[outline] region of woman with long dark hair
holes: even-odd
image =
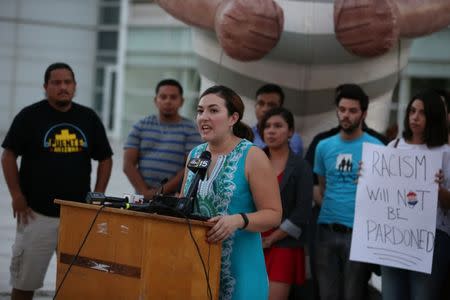
[[[248,141],[252,136],[252,130],[241,121],[244,110],[244,105],[240,97],[232,90],[223,86],[213,86],[201,94],[197,110],[197,125],[201,136],[205,143],[198,146],[191,151],[189,158],[199,157],[205,150],[211,152],[211,162],[205,178],[200,182],[197,193],[198,211],[201,215],[210,217],[209,221],[216,224],[207,232],[207,240],[212,243],[222,242],[222,256],[220,282],[220,299],[268,299],[268,284],[260,233],[279,225],[281,218],[281,202],[275,174],[265,153]],[[193,181],[194,174],[186,169],[183,190],[185,194]]]
[[[392,141],[388,146],[401,149],[418,150],[423,150],[443,153],[444,159],[442,172],[438,176],[440,183],[438,197],[438,208],[434,251],[432,267],[432,273],[428,274],[391,267],[382,266],[382,294],[384,300],[411,299],[423,300],[440,299],[439,294],[447,277],[450,264],[450,215],[448,211],[450,200],[449,190],[450,186],[450,164],[446,153],[450,152],[448,140],[447,116],[443,100],[437,93],[431,90],[426,90],[414,96],[407,106],[404,122],[404,130],[401,138]]]

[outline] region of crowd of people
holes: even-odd
[[[283,105],[285,96],[282,89],[274,84],[267,84],[256,90],[255,101],[256,124],[251,128],[242,121],[245,108],[241,97],[229,87],[217,85],[206,89],[199,97],[195,121],[181,116],[179,110],[183,104],[183,87],[174,79],[164,79],[156,85],[154,103],[158,113],[141,119],[132,127],[124,145],[123,171],[137,193],[150,200],[159,192],[163,181],[165,194],[186,194],[195,176],[185,165],[189,159],[198,157],[205,151],[211,152],[211,163],[195,195],[198,201],[197,212],[214,224],[207,233],[206,240],[211,243],[222,243],[220,283],[220,299],[296,299],[295,288],[309,284],[315,299],[368,299],[368,281],[372,273],[382,274],[382,299],[439,299],[450,273],[450,166],[446,164],[436,171],[436,181],[439,185],[437,219],[432,271],[428,274],[386,266],[380,266],[349,260],[355,213],[355,202],[363,142],[402,149],[449,153],[447,117],[450,99],[445,91],[428,89],[414,96],[406,108],[403,133],[391,141],[366,125],[365,120],[369,110],[369,98],[364,90],[356,84],[344,84],[337,87],[334,100],[338,126],[314,136],[303,159],[304,145],[299,133],[295,132],[294,116]],[[15,117],[3,142],[2,167],[12,200],[13,217],[18,221],[10,268],[13,299],[32,299],[35,290],[41,287],[51,257],[56,250],[60,208],[52,201],[56,198],[81,202],[90,190],[91,160],[99,161],[94,191],[105,192],[112,169],[112,152],[103,124],[94,111],[72,101],[76,90],[75,74],[69,65],[61,62],[48,66],[44,76],[45,99],[26,107]],[[306,269],[310,264],[312,279],[307,281]]]

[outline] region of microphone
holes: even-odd
[[[120,208],[128,210],[139,211],[148,211],[150,204],[148,203],[105,203],[104,206],[107,207]]]
[[[150,203],[140,203],[116,202],[105,202],[102,204],[106,207],[121,208],[128,210],[141,211],[148,211],[148,210],[151,205]]]
[[[125,197],[125,198],[106,196],[102,193],[98,192],[88,192],[86,196],[85,202],[89,204],[95,204],[114,203],[118,203],[120,204],[129,202],[129,199]]]
[[[204,179],[208,168],[211,162],[211,154],[208,150],[201,153],[200,158],[194,158],[190,160],[187,166],[189,170],[195,173],[194,177],[185,196],[188,200],[194,198],[196,201],[196,195],[200,181]],[[195,203],[193,203],[192,211],[193,212]]]

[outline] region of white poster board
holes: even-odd
[[[415,151],[399,149],[364,143],[363,147],[361,175],[358,180],[355,208],[355,215],[350,256],[351,260],[378,264],[427,273],[431,273],[437,210],[438,185],[435,181],[435,175],[442,165],[442,154],[429,151]]]

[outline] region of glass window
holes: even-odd
[[[99,25],[116,25],[119,23],[120,9],[119,7],[104,7],[100,9]]]
[[[116,50],[118,46],[118,33],[115,31],[102,31],[104,32],[99,32],[98,37],[98,47],[96,47],[100,50]]]
[[[442,89],[444,90],[449,89],[449,79],[447,78],[411,78],[411,97],[418,93],[419,92],[425,89],[431,88],[438,89]]]

